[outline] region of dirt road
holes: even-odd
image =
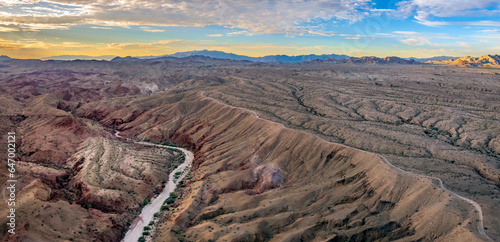
[[[493,241],[486,233],[484,229],[483,220],[483,215],[482,210],[479,204],[476,202],[468,198],[459,195],[447,189],[444,185],[441,179],[439,178],[427,176],[425,175],[417,174],[415,175],[420,176],[428,178],[433,180],[437,180],[440,188],[452,195],[469,203],[474,207],[478,214],[478,222],[477,229],[479,233],[483,238],[484,239],[488,241]],[[390,167],[395,170],[402,174],[416,174],[406,171],[405,171],[397,167],[392,164],[384,157],[380,155],[378,155],[379,158]]]

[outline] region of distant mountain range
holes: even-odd
[[[329,54],[317,55],[313,54],[307,55],[290,56],[286,55],[272,55],[261,57],[253,57],[231,53],[221,52],[223,51],[201,50],[197,51],[179,52],[171,55],[155,56],[129,57],[116,57],[111,61],[124,60],[131,60],[131,58],[144,59],[153,59],[175,57],[180,58],[192,56],[203,56],[212,58],[245,61],[259,62],[274,63],[298,63],[308,61],[316,60],[335,59],[337,60],[349,58],[349,56],[345,55]]]
[[[454,59],[460,58],[461,57],[444,56],[434,56],[436,57],[426,58],[421,58],[411,57],[408,59],[413,59],[420,62],[435,61],[445,60]]]
[[[335,63],[358,64],[415,64],[422,63],[435,64],[452,65],[472,67],[500,67],[500,55],[487,55],[480,57],[467,57],[437,56],[429,58],[419,58],[411,57],[406,59],[398,57],[389,57],[381,58],[372,56],[356,57],[352,57],[345,55],[329,54],[317,55],[313,54],[307,55],[290,56],[286,55],[270,55],[262,57],[253,57],[211,50],[196,50],[194,51],[178,52],[174,54],[157,56],[119,57],[111,55],[94,56],[80,55],[66,55],[46,57],[40,60],[99,60],[122,61],[130,61],[178,58],[193,57],[197,56],[210,58],[231,60],[270,63],[301,63],[305,62],[322,63]],[[9,56],[1,55],[0,61],[13,60]]]
[[[429,61],[425,63],[437,64],[454,65],[458,66],[477,67],[500,67],[500,56],[498,55],[483,55],[485,56],[477,57],[472,57],[468,56],[460,58],[444,60],[441,60]]]
[[[388,57],[382,58],[371,56],[366,56],[364,57],[350,57],[346,59],[338,60],[333,59],[321,60],[315,60],[311,62],[314,63],[334,63],[355,64],[366,64],[381,65],[402,64],[416,64],[420,63],[412,59],[405,59],[397,57]]]
[[[105,55],[97,56],[79,55],[61,55],[57,56],[53,56],[41,58],[41,60],[110,60],[116,57],[115,55]]]

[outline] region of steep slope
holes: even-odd
[[[412,240],[453,240],[458,238],[475,241],[479,239],[475,233],[475,215],[470,204],[454,197],[442,190],[430,179],[399,171],[388,166],[374,154],[327,142],[310,134],[285,128],[280,124],[261,119],[251,112],[228,106],[198,94],[180,94],[176,95],[157,95],[128,102],[123,109],[125,103],[113,102],[97,102],[86,104],[76,111],[80,115],[98,120],[102,125],[114,125],[116,120],[129,120],[116,126],[124,135],[156,141],[170,141],[186,145],[196,152],[194,168],[189,181],[185,183],[179,192],[180,198],[165,215],[155,236],[155,240],[174,241],[179,237],[187,241],[230,240],[244,241],[265,240],[281,241],[304,240],[329,240],[333,241],[397,239]],[[130,111],[141,114],[132,119],[126,117]]]

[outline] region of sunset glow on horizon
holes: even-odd
[[[495,0],[474,1],[470,0],[447,1],[443,0],[407,0],[385,1],[378,0],[294,1],[261,1],[245,2],[229,0],[213,1],[157,1],[125,0],[115,1],[57,0],[49,1],[27,0],[23,1],[0,0],[0,54],[16,58],[40,58],[63,55],[104,56],[108,59],[114,56],[155,56],[193,50],[216,50],[255,57],[278,54],[294,55],[311,54],[345,54],[351,56],[391,56],[410,57],[455,56],[477,56],[500,53],[500,3]]]

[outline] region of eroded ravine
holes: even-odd
[[[184,162],[180,164],[177,168],[170,173],[168,181],[162,191],[159,195],[152,199],[152,201],[143,208],[140,214],[132,223],[126,234],[122,241],[125,242],[136,242],[142,235],[145,226],[147,226],[153,219],[155,213],[160,211],[161,207],[166,199],[169,198],[171,192],[173,192],[180,181],[188,174],[194,158],[194,154],[188,150],[183,148],[157,144],[141,141],[134,141],[135,143],[148,146],[153,146],[157,147],[175,149],[180,151],[184,153],[185,158]],[[181,175],[176,179],[174,179],[175,172],[181,172]],[[119,131],[115,131],[115,136],[119,138],[124,138],[119,135]]]

